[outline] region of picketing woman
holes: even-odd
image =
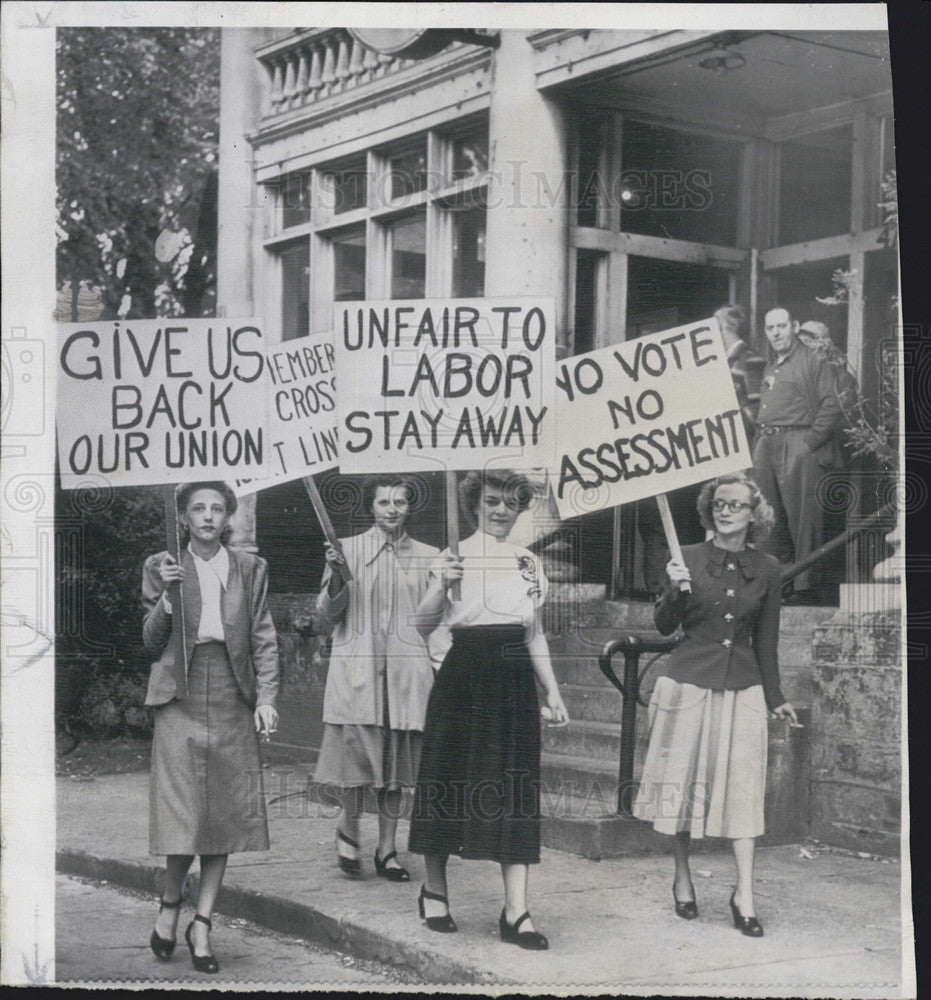
[[[363,491],[363,509],[370,513],[374,523],[364,532],[340,540],[341,552],[327,543],[325,547],[326,566],[317,603],[321,632],[333,634],[324,701],[324,733],[314,781],[333,788],[341,806],[336,832],[336,854],[341,871],[352,878],[361,875],[360,819],[365,789],[375,789],[378,814],[378,842],[374,855],[375,874],[394,882],[409,882],[409,873],[397,857],[396,832],[402,804],[402,787],[414,787],[420,756],[424,715],[434,675],[426,645],[413,623],[413,615],[429,586],[428,571],[439,550],[408,536],[406,526],[415,489],[412,481],[395,477],[368,480]],[[338,571],[339,563],[348,566],[352,579],[347,585]]]
[[[774,513],[751,478],[741,473],[719,477],[703,486],[697,504],[702,526],[712,531],[712,537],[700,544],[682,547],[682,559],[671,559],[667,566],[668,584],[657,601],[653,620],[663,635],[682,627],[683,635],[656,682],[649,708],[650,742],[633,811],[638,818],[650,821],[658,832],[669,836],[675,863],[673,898],[675,913],[686,920],[698,917],[698,906],[689,866],[690,841],[707,836],[731,839],[736,866],[736,885],[729,902],[734,926],[747,936],[761,937],[764,930],[756,915],[753,883],[755,840],[763,834],[769,712],[798,726],[795,710],[782,694],[777,656],[781,595],[781,567],[775,558],[753,548],[773,524]]]
[[[541,714],[556,725],[569,720],[553,671],[540,615],[548,584],[532,552],[507,541],[514,522],[533,497],[525,477],[505,470],[468,473],[459,487],[462,504],[476,517],[478,530],[460,544],[458,557],[446,552],[436,561],[434,574],[417,614],[424,636],[439,626],[451,641],[428,702],[421,762],[410,829],[409,850],[425,856],[426,880],[419,897],[419,913],[431,930],[450,933],[458,929],[450,913],[446,868],[449,854],[500,863],[506,899],[498,921],[501,940],[538,951],[549,947],[546,937],[535,928],[527,908],[528,866],[540,861],[540,792]],[[448,589],[457,580],[460,584],[460,599],[451,601]],[[535,679],[543,689],[546,705],[540,710]]]
[[[155,707],[150,786],[150,852],[167,857],[164,892],[150,945],[157,958],[169,959],[175,949],[183,880],[197,854],[200,858],[199,889],[195,916],[184,934],[195,970],[215,974],[220,968],[210,946],[211,918],[230,852],[269,850],[258,736],[276,731],[279,669],[276,631],[267,604],[267,563],[249,552],[226,548],[230,519],[237,509],[237,499],[225,482],[187,483],[176,492],[178,514],[189,540],[177,561],[165,551],[149,557],[144,564],[142,584],[144,646],[159,657],[151,668],[145,704]],[[182,616],[187,666],[176,658],[171,637],[174,618]],[[167,590],[175,581],[182,581],[181,608],[171,604]]]

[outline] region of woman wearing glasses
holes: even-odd
[[[654,624],[664,636],[681,625],[684,634],[656,683],[649,709],[650,740],[633,814],[670,837],[675,863],[673,894],[675,914],[687,920],[699,916],[689,866],[690,838],[720,837],[732,840],[737,877],[729,908],[736,928],[749,937],[764,935],[754,907],[753,874],[755,841],[763,833],[769,713],[798,725],[795,710],[781,693],[777,655],[780,610],[781,568],[776,559],[752,547],[770,530],[775,515],[754,482],[743,473],[718,477],[703,487],[697,505],[702,525],[714,533],[705,543],[683,547],[681,560],[671,559],[667,566],[668,584],[655,605]]]

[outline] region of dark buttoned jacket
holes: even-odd
[[[226,646],[233,672],[244,699],[252,707],[276,704],[279,681],[279,666],[276,630],[267,603],[267,562],[259,556],[240,550],[229,549],[229,574],[221,598],[221,612]],[[174,607],[169,615],[161,598],[162,586],[157,567],[167,557],[167,551],[148,557],[143,568],[142,599],[144,607],[143,640],[146,649],[160,656],[151,668],[145,704],[151,706],[166,704],[173,699],[187,697],[187,678],[184,664],[176,663],[173,645],[170,641]],[[180,557],[183,570],[182,601],[188,664],[193,652],[200,621],[202,603],[197,571],[191,553],[186,548]]]
[[[750,548],[730,553],[707,542],[682,548],[683,559],[691,574],[691,592],[682,592],[670,582],[657,601],[654,611],[654,620],[658,630],[666,636],[682,625],[683,637],[668,659],[663,673],[676,681],[714,690],[730,689],[738,690],[762,683],[767,706],[772,709],[786,702],[780,687],[777,653],[781,599],[781,566],[772,556]]]

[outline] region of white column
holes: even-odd
[[[568,216],[568,184],[565,128],[561,109],[537,90],[532,61],[533,50],[522,31],[502,30],[500,46],[495,55],[490,114],[490,169],[493,180],[490,186],[486,239],[485,293],[486,297],[527,295],[555,296],[558,342],[565,345],[566,332]]]
[[[217,274],[217,311],[219,316],[250,317],[256,313],[256,286],[261,250],[257,245],[257,235],[261,233],[262,205],[254,178],[252,149],[245,136],[255,128],[259,117],[262,88],[261,71],[253,51],[256,35],[248,29],[224,29],[221,34],[220,110]],[[233,547],[256,552],[255,498],[254,494],[240,499],[238,511],[232,520],[233,533],[230,542]]]

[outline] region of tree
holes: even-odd
[[[73,320],[81,282],[98,289],[103,305],[103,318],[209,314],[213,306],[216,235],[216,171],[219,122],[219,31],[215,29],[173,29],[65,28],[57,32],[57,281],[59,289],[71,282]]]
[[[125,29],[73,28],[57,32],[57,285],[71,284],[73,320],[81,284],[93,286],[102,300],[103,318],[211,315],[215,290],[217,172],[219,117],[219,32],[214,29]],[[152,722],[143,707],[150,656],[142,647],[139,587],[143,557],[164,547],[162,500],[157,488],[57,492],[56,708],[58,720],[74,737],[146,731]]]

